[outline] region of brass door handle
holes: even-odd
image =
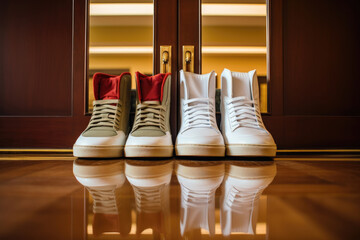
[[[170,73],[171,71],[171,47],[170,45],[168,46],[160,46],[160,73]]]
[[[186,45],[184,45],[183,48],[183,70],[189,72],[194,72],[194,46]]]

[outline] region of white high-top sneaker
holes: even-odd
[[[99,235],[108,232],[118,232],[124,236],[128,235],[131,229],[131,202],[128,196],[131,189],[129,185],[125,185],[126,180],[124,172],[124,161],[120,160],[93,161],[87,160],[82,160],[76,159],[73,164],[73,173],[77,180],[85,187],[86,187],[93,199],[93,211],[94,215],[92,225],[94,235]]]
[[[127,160],[125,166],[125,173],[128,180],[132,186],[135,194],[136,214],[136,234],[139,235],[146,229],[151,228],[154,235],[159,236],[160,239],[167,239],[171,229],[169,220],[170,216],[169,200],[169,186],[173,169],[173,161],[147,161]]]
[[[180,70],[180,109],[181,127],[177,136],[176,143],[176,154],[180,156],[224,156],[225,152],[224,140],[216,124],[215,95],[215,74],[214,70],[210,73],[201,75]]]
[[[261,162],[257,161],[247,162],[243,162],[227,163],[226,170],[220,203],[221,212],[220,219],[222,232],[224,236],[228,236],[233,232],[239,232],[251,234],[255,233],[258,214],[259,199],[263,191],[273,180],[276,174],[276,164],[272,161]]]
[[[259,103],[259,93],[256,69],[246,73],[238,72],[232,72],[225,68],[221,76],[221,131],[222,131],[226,147],[226,154],[230,156],[276,156],[276,145],[271,135],[266,129],[262,120]]]
[[[214,235],[215,231],[215,192],[222,182],[224,175],[224,164],[219,162],[205,162],[183,161],[176,164],[176,174],[181,187],[181,214],[180,225],[181,235],[184,236],[191,235],[192,232],[200,229],[204,229],[208,231],[210,235]]]

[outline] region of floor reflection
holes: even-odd
[[[258,215],[260,197],[265,188],[272,182],[276,174],[276,166],[273,161],[263,162],[245,161],[247,162],[234,162],[226,164],[226,175],[224,181],[220,204],[221,212],[220,224],[223,235],[228,236],[233,232],[240,232],[252,234],[256,234],[256,227]]]
[[[111,160],[101,161],[79,160],[75,160],[73,166],[73,172],[76,178],[90,193],[92,200],[92,215],[89,219],[92,226],[90,230],[93,236],[98,236],[104,233],[111,232],[116,232],[124,236],[128,235],[130,233],[131,225],[131,199],[124,197],[127,189],[123,187],[126,180],[124,169],[124,161]]]
[[[125,172],[127,179],[130,183],[134,191],[136,211],[136,233],[138,236],[147,229],[151,229],[153,234],[156,239],[169,239],[170,230],[169,186],[173,169],[173,161],[145,161],[127,160],[126,163]]]
[[[200,239],[204,237],[227,236],[231,238],[239,234],[252,235],[257,233],[260,196],[265,188],[272,182],[276,173],[276,166],[274,161],[211,161],[172,160],[158,161],[124,160],[82,160],[76,159],[73,165],[73,172],[76,178],[89,192],[88,202],[91,206],[87,212],[88,225],[86,230],[88,239],[117,239],[122,237],[141,238],[145,236],[155,239],[172,239],[176,238],[193,239]],[[265,229],[260,230],[260,236],[266,234],[266,222]]]
[[[360,233],[360,161],[353,161],[333,160],[334,156],[325,160],[318,161],[304,160],[279,160],[274,162],[261,159],[227,159],[223,161],[207,161],[201,160],[195,161],[174,159],[158,161],[112,160],[101,161],[97,160],[55,161],[1,161],[0,178],[0,239],[12,240],[25,239],[199,239],[292,239],[296,240],[311,239],[330,240],[359,239]]]
[[[212,237],[215,233],[215,192],[222,182],[224,177],[225,169],[224,163],[214,162],[179,161],[176,165],[176,175],[181,187],[181,206],[180,225],[181,235],[187,237],[199,238],[201,234],[200,230],[203,229],[207,230]]]

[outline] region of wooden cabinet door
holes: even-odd
[[[90,117],[87,113],[89,47],[91,43],[89,39],[90,1],[86,0],[63,0],[45,1],[6,0],[1,3],[0,16],[0,27],[1,31],[0,46],[0,148],[71,148],[76,139],[85,128]],[[154,10],[149,22],[154,21],[154,27],[150,33],[154,43],[149,47],[153,48],[153,55],[149,60],[153,67],[148,73],[153,74],[160,73],[160,57],[159,53],[161,45],[171,45],[173,50],[172,55],[172,68],[176,72],[172,76],[172,132],[176,134],[176,122],[177,44],[177,0],[154,0],[153,5]],[[99,4],[103,1],[95,1]]]
[[[266,0],[266,68],[264,77],[267,88],[266,104],[267,112],[263,114],[265,123],[277,142],[279,149],[324,148],[359,148],[360,97],[358,93],[359,83],[356,78],[360,52],[357,15],[359,4],[353,1]],[[87,112],[89,60],[89,0],[62,0],[46,1],[4,0],[0,12],[0,102],[0,148],[71,148],[76,139],[86,126],[89,120]],[[216,0],[153,0],[153,40],[152,74],[160,73],[160,45],[172,45],[172,89],[171,122],[173,139],[177,138],[178,98],[178,72],[182,67],[182,48],[185,44],[194,46],[194,72],[202,74],[203,50],[202,31],[202,3],[215,4]],[[259,4],[261,0],[238,2]],[[220,18],[212,22],[222,28]],[[261,45],[262,41],[248,44]],[[229,65],[234,63],[228,60]]]
[[[360,95],[358,91],[360,85],[357,79],[357,69],[360,64],[358,56],[360,54],[359,37],[360,25],[356,18],[360,8],[359,2],[353,1],[268,0],[269,12],[269,70],[271,107],[271,114],[265,117],[265,122],[275,137],[280,148],[295,149],[355,149],[360,148],[360,142],[358,138],[360,131]]]
[[[86,1],[76,0],[33,1],[17,0],[2,1],[0,26],[1,30],[0,51],[0,137],[0,148],[66,148],[72,145],[77,133],[81,131],[88,118],[83,114],[84,98],[83,80],[85,76],[85,65]]]
[[[218,68],[217,64],[222,67],[216,71],[219,76],[223,68],[227,67],[235,71],[248,71],[258,67],[267,81],[267,111],[262,114],[266,126],[274,137],[279,149],[353,149],[360,148],[360,95],[358,91],[360,85],[357,79],[357,70],[360,65],[359,55],[360,25],[357,18],[360,8],[360,4],[355,1],[338,1],[284,0],[222,1],[212,0],[192,1],[180,0],[179,33],[183,30],[181,23],[185,21],[185,36],[179,35],[180,42],[193,38],[197,49],[203,49],[196,64],[195,72],[206,73],[211,70],[204,62],[213,64],[212,68]],[[263,47],[266,51],[266,70],[262,70],[260,57],[255,61],[256,52],[247,58],[242,55],[236,55],[232,58],[213,54],[211,60],[205,52],[209,46],[220,47],[247,47],[252,46]],[[250,4],[255,9],[263,5],[266,12],[266,18],[263,12],[252,12],[252,18],[247,14],[235,13],[235,9],[244,4]],[[231,14],[222,11],[232,5]],[[209,5],[218,9],[209,13]],[[186,23],[187,19],[191,19],[192,24]],[[182,7],[182,3],[190,8]],[[260,27],[266,25],[266,29]],[[257,34],[262,36],[256,38]]]

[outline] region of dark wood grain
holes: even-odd
[[[263,116],[265,124],[276,140],[279,149],[288,148],[293,149],[310,148],[360,148],[360,141],[357,140],[360,133],[359,121],[360,105],[360,96],[357,90],[360,84],[356,79],[356,70],[360,63],[358,56],[360,54],[359,37],[360,25],[356,18],[356,14],[359,10],[359,4],[355,1],[338,2],[334,1],[308,1],[268,0],[268,22],[269,74],[269,89],[270,115]]]
[[[360,96],[359,91],[360,83],[357,77],[360,64],[360,22],[358,18],[360,10],[360,4],[356,1],[328,1],[324,0],[314,1],[309,0],[293,1],[284,1],[283,11],[284,37],[284,99],[284,110],[286,115],[319,115],[342,116],[360,116]]]
[[[357,18],[359,3],[355,1],[332,1],[268,0],[268,53],[269,113],[263,116],[266,126],[275,138],[279,148],[360,148],[359,134],[360,95],[358,91],[360,84],[357,80],[357,69],[360,64],[358,56],[360,52],[359,37],[360,27]],[[2,35],[0,41],[0,148],[70,148],[86,125],[89,119],[85,114],[86,97],[85,92],[87,60],[87,0],[45,1],[6,0],[2,2],[0,13],[0,28]],[[200,1],[182,0],[155,0],[154,5],[154,73],[159,73],[159,45],[172,45],[172,80],[171,129],[174,141],[177,133],[178,115],[178,72],[182,67],[182,45],[195,45],[195,73],[201,73],[201,17]]]
[[[85,109],[84,83],[85,79],[85,46],[86,0],[62,1],[43,1],[31,2],[19,0],[15,1],[5,1],[1,10],[5,15],[0,23],[6,37],[2,40],[0,48],[4,49],[2,53],[1,66],[0,96],[2,103],[0,107],[0,148],[71,148],[77,137],[85,127],[89,118],[84,115]]]
[[[178,128],[177,127],[178,107],[177,100],[178,65],[178,37],[177,32],[178,26],[177,17],[178,11],[177,0],[155,0],[154,5],[154,60],[153,58],[154,74],[161,72],[160,71],[160,46],[165,45],[171,45],[172,49],[172,58],[171,67],[172,71],[171,78],[171,112],[170,116],[171,132],[174,143],[176,138]]]
[[[182,47],[185,45],[194,45],[194,73],[201,73],[201,0],[179,0],[179,14],[178,18],[179,26],[178,34],[179,38],[178,60],[179,64],[178,69],[183,69],[182,62]]]
[[[184,45],[190,45],[194,46],[194,73],[202,73],[201,66],[201,61],[202,57],[201,50],[201,30],[202,32],[201,23],[201,0],[179,0],[178,3],[178,64],[177,68],[178,72],[183,68],[183,55],[182,53]],[[180,127],[180,119],[178,119],[177,124],[178,130]],[[177,84],[177,89],[179,92],[179,81]]]
[[[2,69],[0,73],[0,115],[27,116],[70,116],[72,112],[71,98],[72,78],[72,0],[60,1],[32,1],[16,0],[14,1],[7,1],[1,8],[1,15],[6,20],[2,22],[1,33],[2,37],[0,65],[2,65]]]

